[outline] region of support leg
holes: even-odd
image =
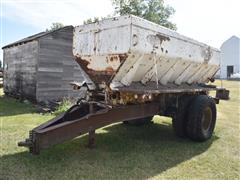
[[[87,147],[91,149],[95,147],[96,146],[95,143],[95,130],[90,130],[89,132],[88,139],[88,143]]]

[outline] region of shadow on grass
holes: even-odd
[[[210,146],[219,137],[213,136],[209,141],[202,143],[198,143],[185,139],[176,138],[172,131],[171,124],[166,123],[162,124],[155,123],[140,127],[127,126],[121,123],[104,128],[96,137],[97,145],[96,149],[88,149],[84,147],[88,140],[86,135],[60,145],[55,146],[42,152],[39,156],[32,156],[27,151],[9,155],[5,155],[0,158],[2,165],[2,177],[9,178],[13,177],[19,179],[51,179],[49,178],[68,179],[84,178],[94,179],[98,178],[103,179],[112,179],[117,177],[119,179],[140,179],[152,177],[195,157],[206,151]]]
[[[1,96],[0,97],[0,116],[12,116],[21,114],[32,113],[36,112],[36,110],[32,104],[30,102],[24,103],[17,99],[3,95]]]

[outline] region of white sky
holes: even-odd
[[[178,28],[178,32],[185,35],[218,48],[220,48],[222,43],[233,35],[240,37],[240,20],[239,22],[240,14],[240,0],[166,0],[165,2],[169,4],[175,8],[176,12],[172,19],[176,23]]]
[[[166,4],[171,5],[176,11],[176,12],[171,20],[177,24],[178,32],[185,35],[218,48],[220,47],[223,41],[224,41],[233,35],[240,36],[240,24],[238,20],[240,17],[240,0],[165,0]],[[98,16],[98,17],[105,16],[113,13],[113,8],[110,0],[1,0],[2,9],[1,16],[2,16],[12,21],[22,22],[24,24],[40,28],[39,31],[44,30],[51,25],[52,22],[61,22],[66,25],[72,24],[73,25],[79,25],[84,20],[91,17]]]
[[[63,24],[70,25],[70,24],[75,25],[82,23],[82,21],[91,17],[98,16],[105,16],[113,11],[112,5],[110,0],[2,0],[3,4],[3,16],[13,19],[17,19],[24,22],[37,27],[44,28],[49,27],[52,22],[62,22]]]

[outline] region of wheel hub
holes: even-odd
[[[204,131],[208,131],[210,127],[212,120],[212,112],[210,107],[206,107],[203,112],[202,119],[202,127]]]

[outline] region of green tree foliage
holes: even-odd
[[[48,29],[45,30],[48,32],[53,31],[63,27],[65,26],[61,23],[57,22],[53,23],[52,23],[51,27]]]
[[[123,15],[127,15],[130,14],[138,16],[166,27],[175,30],[177,29],[176,24],[173,23],[169,21],[169,19],[175,12],[175,10],[170,6],[164,4],[164,0],[112,0],[113,5],[115,9],[115,14]]]
[[[94,19],[90,18],[86,20],[82,22],[84,23],[82,24],[85,24],[94,23],[99,21],[99,18],[97,17],[92,18]]]
[[[90,18],[88,19],[83,21],[83,24],[86,24],[98,22],[101,20],[108,19],[106,18],[111,18],[112,16],[113,15],[108,15],[105,17],[100,17],[102,18],[96,17],[92,18],[94,19]]]

